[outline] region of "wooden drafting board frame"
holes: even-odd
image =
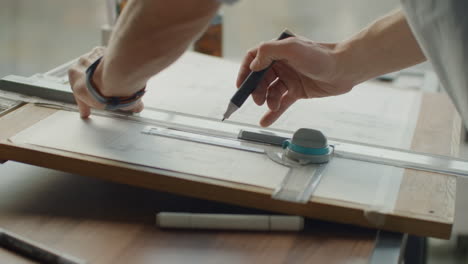
[[[368,220],[364,213],[364,208],[359,205],[336,200],[314,197],[306,204],[292,203],[271,198],[271,189],[189,175],[185,175],[181,178],[168,176],[169,173],[156,169],[80,154],[31,145],[10,143],[7,139],[52,114],[57,110],[42,107],[31,104],[24,105],[0,117],[0,160],[11,160],[25,163],[103,179],[130,185],[189,196],[289,214],[301,215],[312,218],[412,234],[442,238],[450,238],[454,215],[456,179],[452,176],[406,169],[403,177],[394,212],[386,215],[378,215],[380,225]],[[412,150],[447,155],[456,153],[459,145],[461,132],[461,122],[454,108],[448,98],[441,94],[424,94],[419,118],[412,145]]]

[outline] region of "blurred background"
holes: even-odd
[[[87,51],[92,47],[100,44],[100,26],[106,22],[106,6],[105,1],[85,0],[80,1],[42,0],[38,1],[32,0],[0,0],[0,76],[11,74],[28,76],[40,72],[44,72],[56,66],[74,58]]]
[[[253,1],[243,0],[234,5],[225,7],[223,11],[224,25],[223,45],[225,58],[236,59],[245,55],[245,51],[263,41],[275,38],[284,28],[288,28],[297,34],[319,42],[334,42],[347,38],[381,16],[399,7],[399,0],[357,0],[349,1],[331,0],[327,1],[313,0],[297,0],[293,1],[283,0],[257,0]]]
[[[97,45],[101,43],[101,26],[108,22],[105,0],[83,0],[79,1],[63,0],[0,0],[0,77],[10,74],[29,75],[40,72],[44,72],[64,62],[80,55]],[[398,0],[361,0],[347,1],[331,0],[325,1],[297,0],[293,1],[281,0],[258,0],[252,1],[244,0],[235,5],[223,7],[222,13],[223,39],[222,44],[223,56],[231,60],[239,61],[248,49],[263,41],[273,39],[286,27],[298,34],[317,41],[337,41],[348,37],[377,18],[398,7]]]
[[[101,27],[109,22],[105,0],[83,0],[79,1],[63,0],[0,0],[0,77],[11,74],[27,76],[47,71],[88,51],[93,47],[101,44]],[[224,58],[235,61],[240,61],[248,49],[263,41],[273,39],[286,27],[298,34],[317,41],[330,42],[338,41],[350,36],[379,17],[399,7],[399,0],[355,0],[351,1],[329,0],[325,1],[315,0],[241,0],[238,4],[223,7],[216,23],[222,26],[222,42],[218,44]],[[466,258],[456,253],[455,238],[450,241],[430,239],[429,243],[428,263],[468,263]],[[429,67],[427,64],[419,67]]]

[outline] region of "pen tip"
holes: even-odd
[[[225,120],[224,116],[221,121],[223,122]]]

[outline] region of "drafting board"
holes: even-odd
[[[377,215],[380,220],[384,217],[384,221],[371,221],[364,213],[369,210],[369,206],[342,200],[319,197],[314,197],[308,204],[300,204],[271,199],[272,186],[258,186],[246,183],[239,183],[213,178],[160,170],[146,166],[132,164],[28,144],[7,141],[20,132],[29,128],[41,120],[52,117],[58,111],[28,104],[0,118],[1,133],[0,159],[21,161],[27,163],[105,179],[132,185],[207,199],[291,214],[297,214],[320,219],[422,235],[445,238],[449,236],[453,222],[455,187],[455,177],[405,169],[392,213]],[[450,154],[457,142],[459,122],[454,110],[447,98],[441,95],[428,95],[423,96],[415,135],[412,141],[412,149],[443,154]],[[440,105],[439,109],[430,107],[435,104]],[[432,140],[435,136],[440,140]],[[440,109],[445,111],[435,113]]]

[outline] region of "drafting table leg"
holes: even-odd
[[[372,264],[392,264],[403,263],[403,259],[406,245],[407,238],[407,234],[390,232],[380,230],[377,235],[374,249],[371,257],[369,263]],[[406,263],[412,263],[411,261]]]
[[[463,256],[467,256],[468,254],[468,235],[466,234],[458,234],[457,237],[456,252],[461,255]]]
[[[427,238],[425,237],[414,236],[410,235],[407,240],[404,258],[405,263],[424,264],[426,263],[427,247]]]

